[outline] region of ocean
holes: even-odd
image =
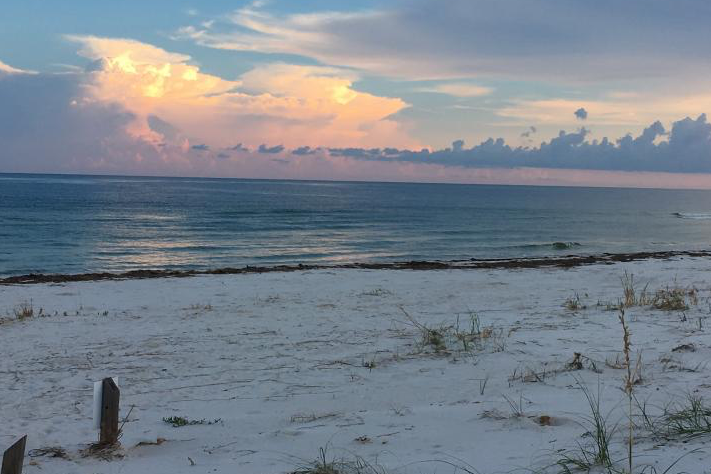
[[[290,181],[263,180],[0,174],[0,276],[40,273],[116,272],[140,269],[206,269],[232,266],[313,263],[379,262],[481,258],[507,258],[675,250],[711,249],[711,191],[394,183]]]

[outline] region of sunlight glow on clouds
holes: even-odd
[[[345,179],[436,180],[557,184],[636,184],[671,182],[711,185],[711,136],[711,127],[703,114],[711,111],[707,46],[711,40],[711,5],[699,0],[618,1],[556,0],[397,0],[366,10],[294,13],[272,2],[254,2],[235,11],[207,15],[207,4],[194,11],[182,10],[170,36],[155,39],[162,47],[132,39],[74,35],[64,36],[86,64],[70,66],[55,74],[26,61],[41,72],[26,71],[0,62],[0,171],[70,171],[149,174]],[[212,48],[206,56],[194,58],[182,52],[186,42],[192,56]],[[688,173],[678,179],[661,173]]]
[[[15,68],[0,61],[0,73],[11,74],[35,74],[35,72],[33,71],[28,71],[16,68]]]
[[[333,68],[279,64],[259,66],[233,81],[202,73],[197,66],[189,64],[190,56],[167,52],[159,48],[131,40],[73,36],[71,40],[82,44],[80,54],[94,61],[85,83],[89,99],[118,103],[136,115],[133,131],[151,135],[147,122],[148,116],[155,115],[179,130],[185,136],[220,147],[232,145],[239,133],[239,140],[254,146],[267,141],[278,140],[283,144],[291,146],[302,144],[305,136],[317,144],[327,146],[346,144],[356,146],[414,145],[416,141],[409,137],[388,117],[407,106],[403,100],[376,96],[354,90],[351,85],[358,76]]]

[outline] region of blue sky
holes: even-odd
[[[107,1],[69,0],[58,2],[23,0],[4,5],[0,25],[0,97],[17,97],[21,92],[72,106],[62,110],[73,117],[81,112],[120,114],[106,119],[110,136],[90,144],[87,137],[75,137],[70,143],[87,142],[87,149],[69,153],[75,165],[52,163],[58,167],[101,168],[112,162],[112,140],[138,140],[142,156],[158,146],[158,155],[185,150],[202,150],[199,160],[212,159],[205,170],[195,170],[193,151],[182,158],[155,158],[162,162],[187,160],[191,166],[176,173],[254,173],[255,168],[224,165],[230,146],[257,150],[260,144],[320,148],[383,148],[444,150],[460,139],[472,157],[482,155],[478,144],[501,138],[510,149],[539,149],[564,133],[584,137],[579,146],[604,142],[623,146],[626,134],[636,137],[658,121],[664,132],[655,134],[653,146],[670,141],[674,125],[687,117],[694,121],[711,108],[710,64],[706,52],[711,39],[711,4],[702,0],[599,0],[491,0],[291,1]],[[651,163],[629,156],[618,167],[608,153],[601,169],[617,168],[621,171],[700,172],[707,169],[694,141],[694,165]],[[537,161],[532,156],[520,162],[525,166],[567,166],[558,156]],[[6,153],[0,162],[5,169],[20,169]],[[141,171],[132,163],[114,164],[116,170]],[[18,142],[11,148],[19,155],[31,153]],[[410,155],[400,161],[410,169],[417,161]],[[0,126],[15,119],[10,115],[0,116]],[[52,96],[52,89],[65,90],[66,97]],[[22,115],[42,114],[37,105]],[[362,166],[359,159],[338,169]],[[458,156],[446,166],[463,166]],[[506,169],[520,161],[507,159]],[[146,168],[145,172],[162,173],[158,168]],[[570,162],[571,169],[581,168],[580,163]]]

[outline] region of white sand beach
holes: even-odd
[[[28,434],[25,473],[208,473],[281,474],[308,467],[324,448],[326,461],[363,462],[389,473],[517,472],[560,472],[557,460],[575,456],[594,439],[588,435],[590,408],[581,386],[597,397],[611,433],[611,457],[623,468],[627,465],[628,403],[624,390],[623,333],[617,311],[608,307],[623,298],[621,279],[625,271],[634,276],[637,289],[696,288],[685,310],[660,310],[646,304],[625,309],[631,334],[633,366],[642,357],[634,393],[661,431],[650,430],[634,406],[634,472],[662,472],[678,460],[669,472],[711,473],[711,434],[689,437],[672,431],[664,421],[688,404],[688,396],[710,398],[711,262],[707,259],[686,258],[576,267],[572,269],[399,271],[340,270],[73,283],[0,286],[0,447],[7,447],[21,435]],[[81,451],[98,438],[92,426],[92,383],[108,376],[119,377],[122,419],[130,413],[123,427],[120,456],[110,460],[82,456]],[[424,342],[423,332],[404,313],[424,326],[443,329],[442,341]],[[176,428],[162,419],[179,416],[199,423]],[[19,320],[14,316],[21,305],[32,305],[33,316]],[[63,456],[39,455],[47,447],[62,447]],[[579,304],[564,305],[578,294]]]

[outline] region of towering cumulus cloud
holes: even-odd
[[[2,63],[0,69],[0,95],[3,105],[0,109],[0,133],[7,151],[2,162],[4,170],[121,170],[133,172],[190,171],[200,173],[211,165],[212,155],[196,157],[195,152],[232,147],[237,141],[254,146],[277,139],[286,146],[298,146],[306,137],[321,145],[390,145],[410,146],[418,144],[388,117],[407,106],[401,99],[376,96],[355,90],[352,85],[357,76],[334,68],[274,64],[260,66],[236,80],[227,80],[201,72],[186,55],[171,53],[159,48],[132,40],[69,35],[67,39],[79,44],[79,54],[92,61],[85,71],[66,74],[31,74]],[[244,153],[243,148],[221,153]]]

